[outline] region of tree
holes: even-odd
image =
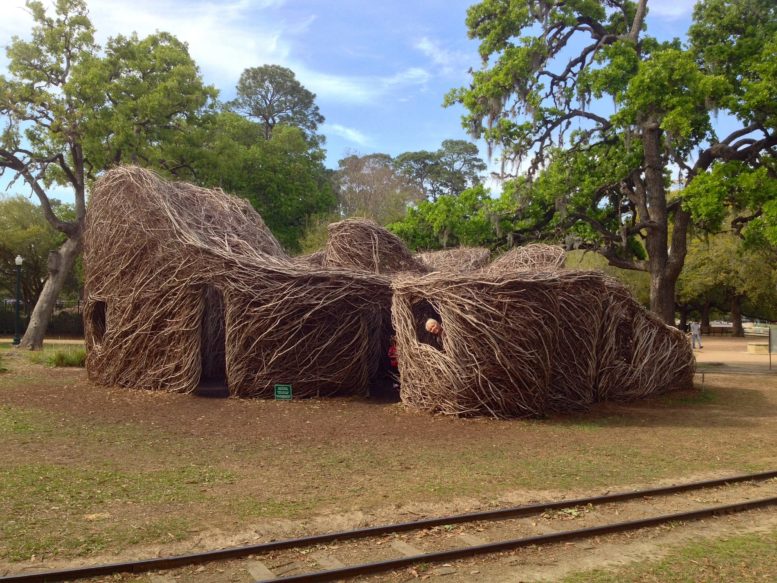
[[[28,306],[34,305],[43,288],[47,267],[48,255],[62,244],[64,235],[51,227],[44,216],[40,207],[33,204],[23,196],[16,196],[0,200],[0,287],[8,297],[15,297],[16,268],[14,260],[17,255],[21,255],[24,260],[21,282],[21,291],[23,303]],[[70,209],[53,199],[51,205],[56,215],[64,219]]]
[[[108,53],[103,57],[94,41],[94,32],[84,0],[56,0],[53,17],[47,14],[42,2],[30,0],[26,2],[35,22],[30,42],[14,37],[7,50],[9,78],[0,75],[0,118],[4,123],[0,139],[0,174],[11,173],[14,181],[21,179],[37,197],[48,223],[67,237],[61,247],[49,256],[47,277],[21,345],[33,349],[40,348],[57,297],[80,251],[88,184],[107,164],[130,160],[165,167],[165,156],[152,153],[163,150],[162,140],[172,139],[185,130],[190,120],[215,94],[215,90],[203,86],[197,70],[184,45],[161,32],[143,41],[119,37],[109,42]],[[72,189],[75,201],[73,218],[63,220],[55,212],[47,190],[55,184]]]
[[[248,200],[261,215],[269,228],[288,251],[300,251],[300,240],[311,216],[332,211],[336,204],[330,173],[324,166],[324,153],[318,145],[310,143],[299,128],[288,126],[277,127],[268,141],[264,139],[262,125],[232,112],[226,111],[210,116],[199,130],[191,135],[189,147],[193,150],[187,156],[191,161],[196,182],[207,187],[218,187]]]
[[[231,103],[237,111],[260,122],[264,130],[264,138],[269,140],[275,127],[280,124],[295,126],[302,129],[309,138],[313,137],[319,124],[323,123],[324,119],[315,103],[315,94],[307,90],[296,78],[294,72],[287,68],[276,65],[265,65],[244,70],[240,77],[237,87],[237,98]]]
[[[773,315],[773,307],[777,301],[777,273],[764,250],[747,245],[732,233],[722,233],[702,240],[692,241],[684,270],[678,282],[678,299],[683,303],[695,306],[702,312],[708,313],[710,307],[715,306],[730,313],[735,336],[743,336],[742,317],[743,307],[747,301],[752,311],[767,316]]]
[[[419,250],[435,249],[453,247],[461,245],[474,246],[490,245],[501,237],[500,226],[500,200],[491,198],[489,192],[480,184],[457,195],[442,195],[434,201],[424,200],[415,207],[410,208],[405,219],[390,225],[390,229],[407,242],[411,248]]]
[[[427,198],[433,201],[444,195],[457,195],[467,189],[480,184],[481,180],[480,174],[486,169],[486,165],[479,156],[477,146],[464,140],[444,140],[440,149],[434,152],[425,151],[406,152],[397,156],[395,164],[399,172],[414,182],[424,193]]]
[[[774,57],[777,46],[777,6],[770,0],[702,0],[696,6],[687,46],[678,41],[660,42],[644,33],[647,0],[563,1],[486,0],[468,9],[469,36],[479,39],[485,69],[474,72],[471,86],[451,92],[446,102],[462,102],[469,111],[463,122],[472,134],[501,149],[507,162],[515,166],[527,159],[529,179],[545,170],[545,186],[535,199],[534,180],[523,181],[517,190],[524,205],[515,216],[524,231],[552,231],[560,238],[572,228],[585,237],[583,244],[602,253],[612,266],[648,271],[651,281],[651,309],[669,324],[674,321],[675,285],[685,259],[689,226],[709,214],[719,216],[727,196],[712,197],[706,190],[706,206],[693,182],[722,164],[741,163],[753,172],[768,167],[772,180],[777,136]],[[775,202],[750,197],[734,220],[743,224],[770,215],[777,219]],[[714,133],[710,115],[721,110],[737,121],[738,127],[723,139]],[[670,190],[669,174],[673,165],[679,167],[684,190]]]
[[[381,224],[386,224],[400,220],[404,217],[409,204],[418,202],[424,198],[420,189],[395,170],[394,163],[390,155],[377,153],[363,156],[352,155],[338,162],[339,167],[335,174],[334,178],[340,206],[340,211],[343,216],[358,216],[372,219]]]

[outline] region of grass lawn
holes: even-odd
[[[777,376],[706,374],[705,388],[629,404],[602,404],[590,413],[539,420],[458,419],[420,414],[396,404],[362,399],[330,399],[282,402],[255,400],[218,399],[95,386],[88,381],[84,369],[52,368],[36,357],[0,346],[1,364],[9,370],[0,375],[0,569],[31,561],[46,565],[85,557],[92,562],[100,557],[191,550],[207,534],[207,546],[282,537],[356,526],[360,521],[383,522],[412,519],[415,514],[439,514],[620,489],[773,469],[777,466]],[[720,540],[732,553],[717,553],[716,546],[692,548],[668,559],[674,565],[693,565],[698,554],[711,557],[707,569],[736,574],[741,549],[752,547],[754,565],[768,564],[757,549],[774,547],[774,537],[759,535],[754,545]],[[634,567],[623,580],[663,580],[662,564]]]

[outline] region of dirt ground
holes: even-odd
[[[2,351],[9,372],[0,376],[0,411],[23,416],[23,423],[42,428],[19,432],[17,419],[0,452],[0,466],[14,467],[32,463],[47,467],[138,473],[181,467],[211,468],[229,477],[192,482],[196,494],[179,496],[169,503],[117,495],[106,501],[93,492],[75,510],[53,504],[23,530],[31,537],[55,524],[70,525],[77,535],[87,526],[106,540],[101,546],[73,551],[61,540],[23,560],[0,557],[0,574],[188,552],[416,518],[724,476],[777,468],[777,370],[769,372],[768,355],[747,354],[746,343],[760,340],[704,337],[704,349],[695,351],[698,367],[696,389],[629,404],[600,404],[590,413],[539,420],[459,419],[419,414],[393,402],[359,399],[328,399],[286,402],[205,398],[94,386],[82,370],[56,370],[26,363],[23,355]],[[777,528],[777,510],[766,510],[726,522],[690,524],[639,542],[630,536],[612,537],[596,552],[574,553],[563,547],[548,555],[501,555],[464,564],[445,574],[446,580],[515,580],[516,566],[521,567],[521,580],[557,580],[572,571],[656,557],[672,545],[697,536],[716,536],[745,531],[768,532]],[[110,528],[141,529],[160,514],[187,517],[185,532],[172,538],[122,538]],[[23,523],[22,503],[4,509],[0,501],[0,511],[18,513],[12,520]],[[641,513],[637,506],[620,514],[621,521]],[[228,580],[206,570],[210,581]]]

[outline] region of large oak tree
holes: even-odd
[[[107,166],[124,162],[134,162],[173,172],[185,165],[173,144],[196,119],[199,110],[215,97],[215,90],[204,86],[185,45],[168,34],[158,33],[145,39],[118,37],[109,41],[103,54],[94,41],[94,32],[84,0],[56,0],[53,16],[48,14],[42,2],[29,0],[26,4],[35,20],[30,41],[14,37],[7,50],[9,75],[0,78],[0,172],[26,184],[38,199],[48,222],[67,237],[65,242],[48,257],[48,276],[32,314],[21,346],[39,349],[58,295],[80,251],[88,185]],[[64,220],[53,211],[50,194],[53,187],[70,189],[73,193],[75,217]]]
[[[473,73],[471,86],[450,93],[448,102],[461,102],[470,110],[464,121],[471,133],[499,148],[514,168],[526,167],[529,179],[520,179],[514,187],[521,206],[517,215],[520,232],[552,231],[558,236],[572,231],[579,245],[597,249],[614,266],[647,271],[651,281],[651,309],[668,323],[674,322],[675,286],[685,260],[689,227],[694,223],[713,231],[733,209],[732,227],[737,231],[758,230],[777,241],[777,200],[769,196],[776,176],[777,116],[777,5],[771,0],[703,0],[696,5],[687,41],[660,42],[646,33],[647,0],[485,0],[468,9],[469,36],[479,39],[484,68]],[[717,135],[711,117],[721,112],[736,125],[725,135]],[[679,174],[680,188],[672,188],[670,176]]]

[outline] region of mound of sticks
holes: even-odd
[[[348,219],[328,225],[328,238],[325,250],[324,266],[337,267],[380,274],[393,274],[403,272],[425,273],[428,269],[414,258],[401,239],[373,221],[366,219]]]
[[[218,191],[167,181],[148,171],[130,166],[112,170],[99,180],[91,196],[84,239],[86,284],[85,322],[88,376],[101,384],[191,393],[205,380],[224,381],[233,395],[272,397],[275,384],[293,384],[294,396],[366,392],[379,364],[389,330],[390,286],[388,279],[369,273],[293,264],[257,214],[247,203]]]
[[[437,271],[453,273],[468,273],[484,267],[489,263],[491,254],[488,249],[480,247],[461,247],[437,251],[421,253],[414,257],[431,271]]]
[[[394,281],[393,320],[397,336],[402,400],[410,406],[426,411],[454,415],[487,415],[495,417],[540,417],[552,412],[584,410],[597,400],[626,400],[691,386],[695,363],[686,338],[645,311],[622,285],[599,273],[557,270],[542,272],[518,272],[508,275],[479,274],[457,275],[435,273],[421,277],[404,276]],[[442,337],[431,338],[424,325],[430,316],[442,323]]]
[[[525,246],[512,248],[485,267],[486,271],[493,274],[504,273],[508,274],[518,271],[548,271],[562,268],[567,257],[563,247],[545,244],[531,244]]]

